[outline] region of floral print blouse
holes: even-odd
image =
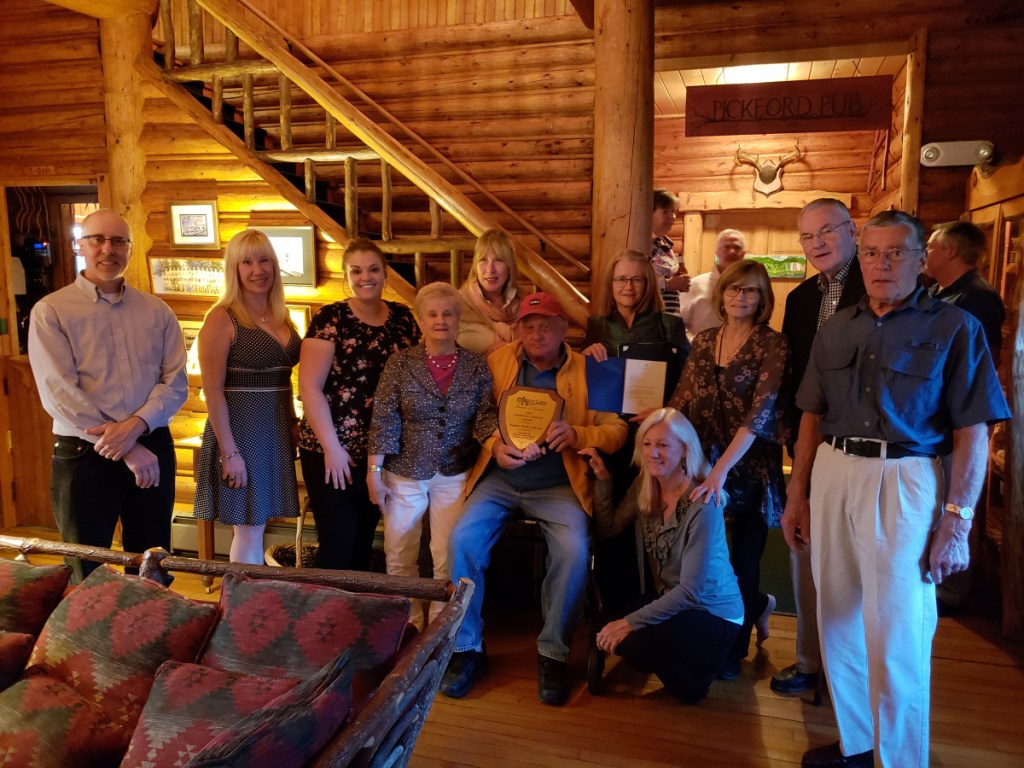
[[[345,302],[338,302],[322,307],[312,319],[305,337],[329,341],[335,344],[335,356],[325,381],[323,390],[328,402],[339,440],[354,460],[362,460],[367,456],[367,438],[371,421],[374,393],[387,360],[392,354],[419,343],[420,333],[411,310],[403,304],[387,301],[389,317],[382,326],[367,325],[357,318]],[[299,445],[301,449],[318,452],[323,451],[311,426],[304,418],[300,425]]]
[[[681,411],[693,424],[711,463],[717,462],[740,427],[747,427],[756,437],[755,442],[729,472],[725,488],[730,497],[729,508],[742,505],[748,499],[756,500],[759,494],[761,515],[769,526],[777,527],[785,504],[785,485],[782,470],[782,447],[789,435],[789,418],[785,405],[789,399],[783,389],[789,386],[788,366],[789,352],[785,336],[759,323],[735,355],[724,367],[717,366],[716,351],[724,327],[705,330],[694,338],[690,356],[669,405]]]

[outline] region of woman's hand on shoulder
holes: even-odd
[[[581,354],[593,358],[599,362],[605,362],[608,358],[608,354],[607,350],[602,343],[596,342],[582,350]]]
[[[582,449],[578,452],[589,465],[593,472],[596,479],[603,481],[611,481],[611,476],[603,460],[595,447],[588,447]]]
[[[727,472],[722,470],[719,462],[712,469],[705,480],[694,488],[690,495],[691,501],[700,501],[703,503],[710,503],[716,506],[721,506],[723,490]]]

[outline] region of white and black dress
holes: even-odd
[[[207,421],[200,450],[194,511],[198,519],[215,519],[227,525],[264,525],[270,517],[298,517],[299,511],[294,455],[290,439],[292,386],[291,373],[298,361],[301,340],[294,328],[285,347],[272,335],[259,328],[247,328],[238,324],[233,314],[229,313],[235,326],[235,339],[229,350],[224,390],[232,434],[245,463],[248,482],[245,488],[231,488],[223,483],[220,458],[221,450],[212,425]]]

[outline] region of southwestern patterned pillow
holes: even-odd
[[[18,678],[25,669],[25,665],[35,642],[35,636],[25,633],[11,632],[0,630],[0,690],[5,689]],[[0,765],[4,764],[0,760]]]
[[[71,568],[65,565],[37,566],[22,562],[0,558],[0,629],[37,635],[48,617],[61,598],[71,575]]]
[[[220,669],[261,675],[305,678],[315,673],[345,649],[350,649],[353,671],[387,669],[400,646],[411,612],[411,602],[406,598],[356,594],[335,588],[284,582],[269,582],[228,574],[223,579],[220,606],[222,614],[201,660],[202,664]]]
[[[37,670],[28,672],[22,679],[0,694],[0,764],[38,768],[67,768],[71,766],[104,766],[117,765],[131,735],[130,731],[111,722],[101,708],[86,700],[68,685]]]
[[[299,681],[292,679],[254,676],[222,671],[195,664],[168,661],[160,667],[121,768],[158,768],[184,765],[219,733],[296,686]]]
[[[190,768],[218,768],[222,766],[272,766],[276,768],[287,768],[305,766],[319,753],[347,719],[352,706],[350,653],[345,651],[298,686],[218,735],[189,763]]]
[[[148,696],[157,668],[167,660],[190,662],[195,660],[217,615],[216,606],[189,601],[150,581],[123,574],[106,565],[94,571],[57,607],[42,630],[29,662],[69,685],[86,699],[100,707],[114,723],[125,728],[130,736]]]

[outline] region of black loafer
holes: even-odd
[[[570,691],[569,684],[569,672],[567,663],[542,656],[538,656],[538,695],[541,702],[553,706],[561,706],[568,700]]]
[[[741,662],[737,659],[727,659],[720,668],[717,674],[717,679],[726,681],[735,679],[741,674]]]
[[[829,745],[812,749],[804,753],[801,764],[802,768],[874,768],[873,751],[868,751],[854,755],[844,756],[841,751],[839,741]]]
[[[454,653],[442,678],[440,686],[440,692],[451,698],[462,698],[470,691],[473,686],[484,674],[486,667],[486,650],[480,651],[469,651]]]
[[[814,689],[817,685],[818,673],[805,673],[799,672],[795,664],[781,670],[774,675],[770,682],[770,688],[777,693],[792,694]]]

